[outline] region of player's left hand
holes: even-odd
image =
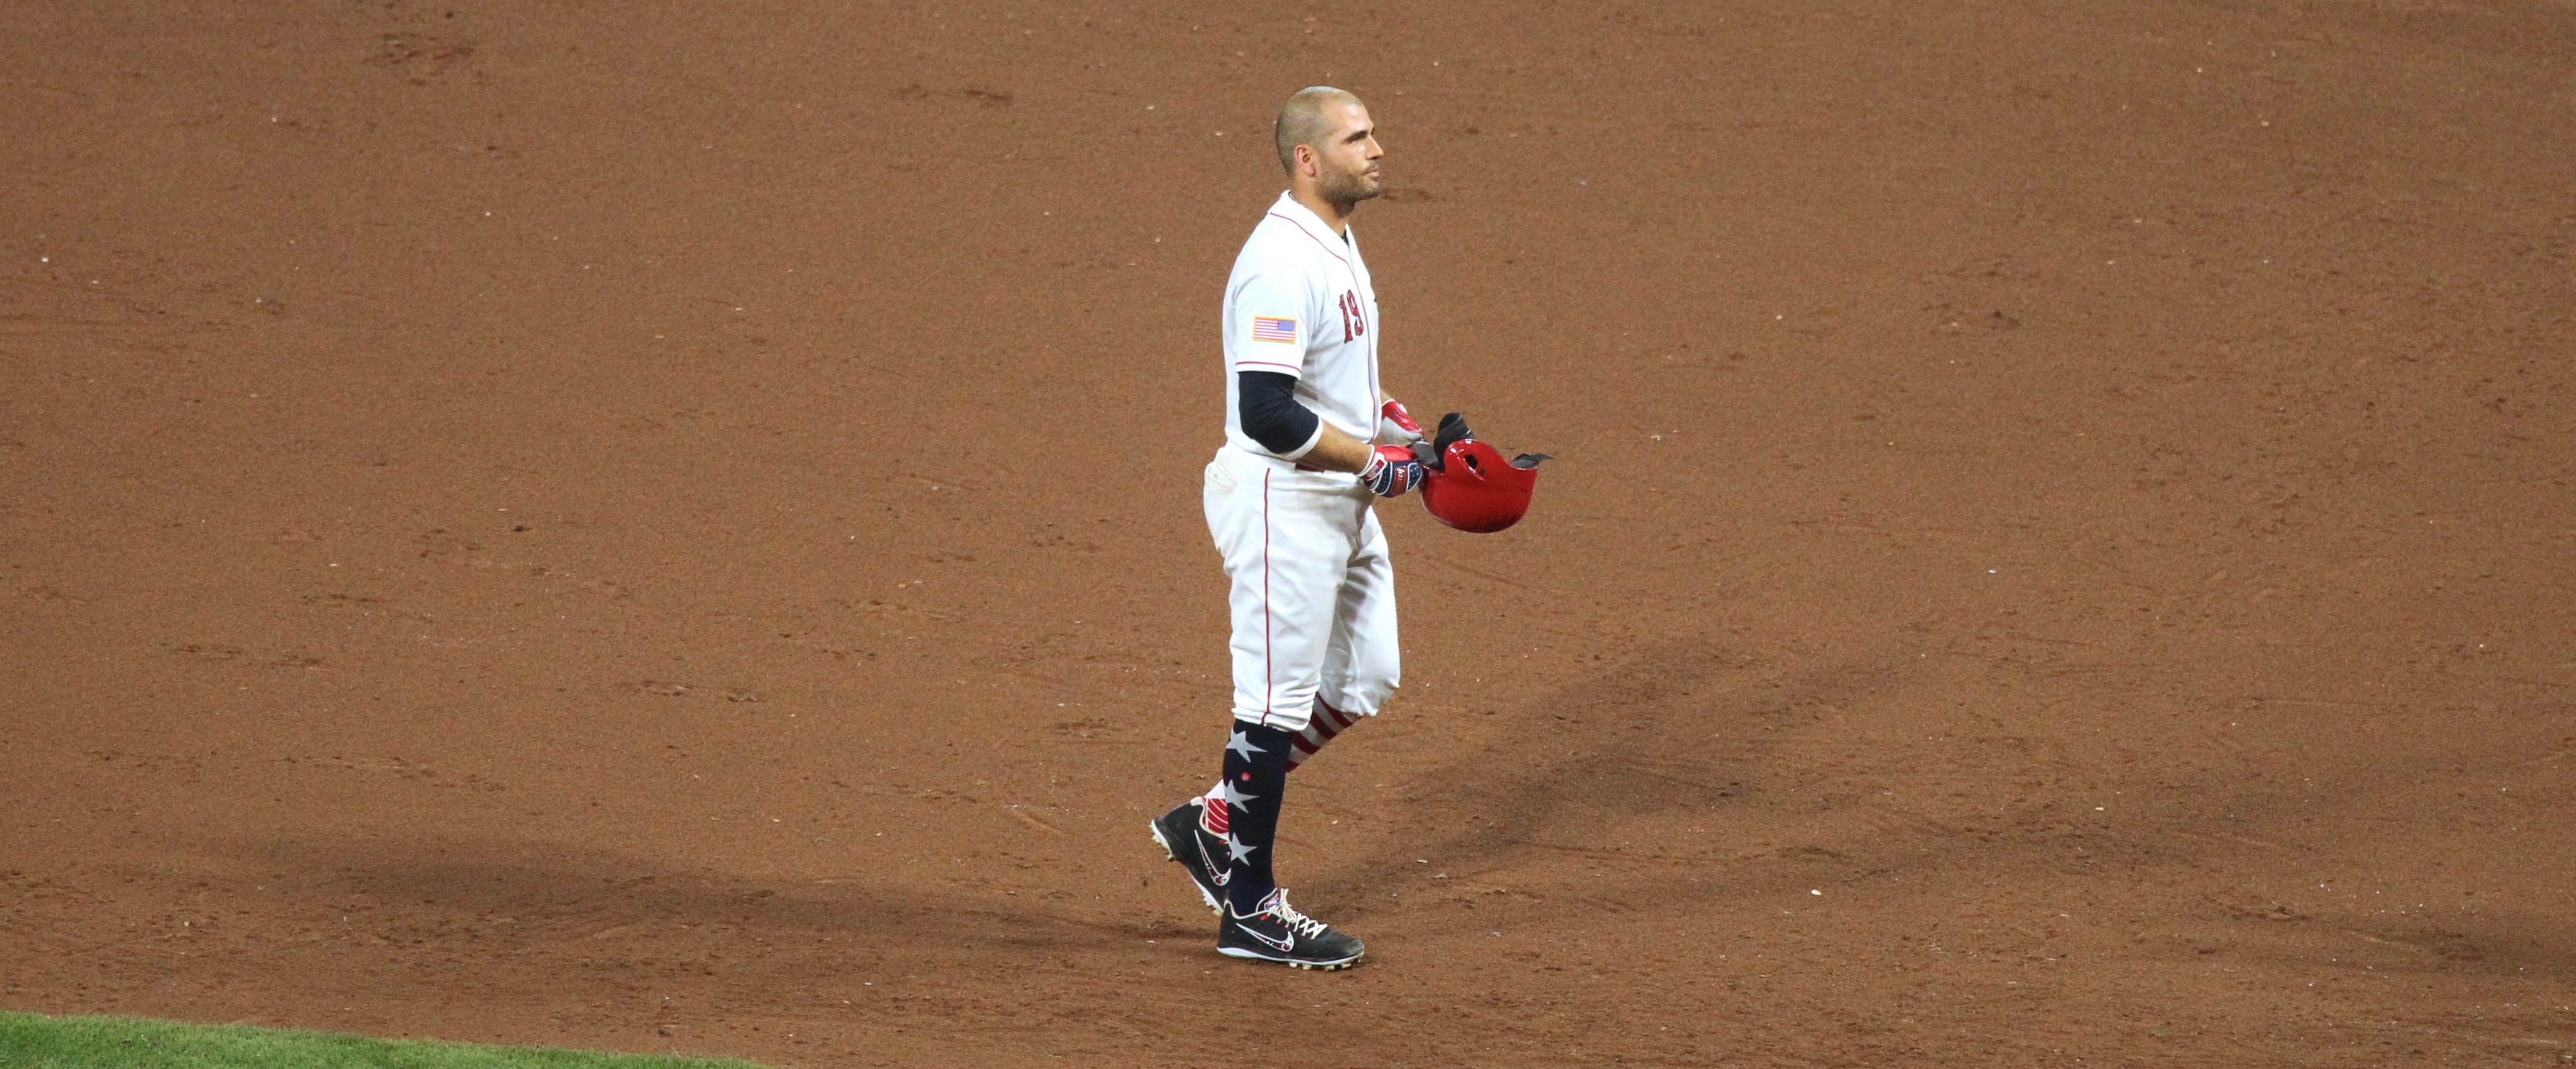
[[[1399,444],[1408,444],[1424,440],[1425,436],[1419,424],[1399,401],[1388,400],[1381,406],[1381,424],[1378,437],[1395,440]]]
[[[1368,462],[1357,475],[1378,497],[1397,498],[1422,483],[1426,471],[1409,446],[1386,445],[1374,447]]]

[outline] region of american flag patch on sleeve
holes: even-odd
[[[1296,338],[1297,321],[1293,318],[1255,317],[1252,321],[1252,341],[1294,343]]]

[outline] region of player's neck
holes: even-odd
[[[1328,226],[1336,235],[1347,236],[1348,219],[1357,202],[1337,205],[1320,197],[1310,188],[1292,188],[1291,195],[1298,203],[1307,208]]]

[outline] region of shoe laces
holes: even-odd
[[[1303,915],[1288,903],[1283,889],[1279,894],[1272,912],[1280,921],[1298,935],[1309,939],[1318,938],[1327,930],[1327,926],[1322,922]]]

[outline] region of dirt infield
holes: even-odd
[[[2575,1059],[2576,499],[2576,10],[2563,3],[1854,3],[1526,8],[1254,6],[1225,16],[1102,5],[72,4],[0,7],[0,636],[0,1006],[845,1065],[2560,1065]],[[1205,784],[1224,730],[1223,584],[1198,511],[1197,472],[1221,437],[1214,315],[1229,260],[1277,185],[1265,116],[1287,90],[1327,80],[1363,94],[1383,126],[1391,193],[1357,217],[1382,291],[1389,389],[1423,413],[1464,408],[1502,446],[1554,452],[1533,518],[1502,536],[1450,533],[1405,501],[1385,507],[1405,600],[1406,692],[1293,780],[1281,872],[1304,906],[1368,939],[1371,965],[1323,977],[1224,962],[1188,884],[1144,836],[1145,819]]]

